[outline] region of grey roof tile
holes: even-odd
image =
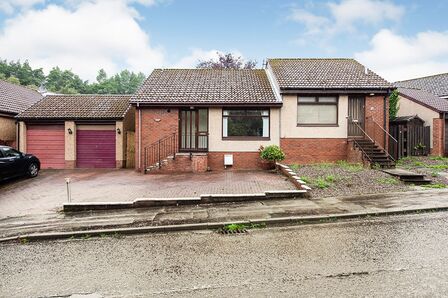
[[[12,114],[16,114],[21,112],[42,98],[42,95],[38,92],[26,87],[14,84],[1,80],[0,81],[0,112],[8,113]]]
[[[131,103],[160,104],[174,105],[179,104],[250,104],[276,104],[280,103],[275,96],[265,71],[261,69],[251,70],[219,69],[155,69],[131,99]]]
[[[354,59],[344,58],[271,58],[268,62],[277,80],[280,89],[389,89],[393,87],[391,83],[388,82],[372,71],[366,68]]]
[[[448,73],[442,73],[444,74],[439,74],[425,77],[408,80],[395,82],[396,87],[413,88],[424,90],[440,97],[448,96]]]
[[[448,112],[448,100],[439,97],[429,92],[423,90],[410,88],[403,88],[399,87],[398,91],[401,95],[422,104],[423,105],[431,108],[439,112]]]
[[[90,120],[113,119],[123,119],[130,106],[129,100],[132,95],[48,95],[38,102],[17,116],[18,119],[57,119]]]

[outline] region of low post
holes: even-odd
[[[65,178],[66,185],[67,191],[67,199],[70,204],[71,200],[71,195],[70,182],[70,178],[66,177],[68,178]]]

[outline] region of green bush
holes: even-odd
[[[285,155],[284,153],[279,146],[275,145],[271,145],[260,149],[262,150],[261,151],[260,156],[263,160],[273,161],[273,162],[277,161],[281,161],[285,159]]]

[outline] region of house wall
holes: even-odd
[[[421,119],[425,121],[424,126],[430,126],[430,139],[431,149],[435,148],[434,147],[434,119],[440,119],[440,114],[433,110],[419,104],[402,96],[399,96],[399,108],[396,116],[403,116],[416,115],[420,117]],[[440,133],[436,133],[436,135],[440,135]]]
[[[26,123],[22,121],[21,121],[18,123],[19,127],[19,151],[26,153],[27,151],[27,146],[26,148],[27,140],[26,141],[27,130]]]
[[[155,142],[162,138],[178,132],[178,123],[179,113],[178,109],[154,108],[146,108],[138,109],[135,110],[135,130],[136,170],[140,171],[144,171],[144,148],[149,146]],[[141,131],[140,129],[140,122],[141,123]],[[140,130],[142,135],[140,137]]]
[[[319,139],[334,138],[347,138],[347,133],[348,99],[348,95],[340,95],[338,103],[338,126],[326,127],[306,127],[297,125],[297,115],[298,111],[297,98],[297,94],[292,95],[283,95],[283,106],[281,110],[281,138],[315,138]]]
[[[365,103],[365,115],[366,121],[365,126],[365,130],[368,135],[382,146],[384,149],[388,150],[388,138],[386,138],[386,144],[385,141],[385,135],[388,135],[384,131],[389,131],[389,115],[388,102],[386,99],[386,125],[384,125],[384,95],[377,96],[366,96]],[[372,121],[369,120],[375,120],[376,124]]]
[[[69,169],[72,169],[76,167],[76,141],[77,127],[74,121],[65,121],[64,125],[65,127],[64,131],[65,139],[65,167]],[[72,133],[73,134],[68,134],[68,129],[71,129]]]
[[[223,123],[222,116],[222,108],[209,108],[209,151],[212,152],[258,152],[260,146],[275,145],[279,145],[280,108],[270,108],[270,136],[269,140],[227,140],[222,137],[223,133],[222,128]]]
[[[441,156],[445,155],[444,154],[445,141],[444,143],[445,135],[445,120],[443,119],[434,118],[432,128],[433,126],[433,131],[432,135],[433,139],[433,147],[431,150],[431,155]]]
[[[16,137],[16,127],[15,120],[13,117],[5,116],[0,116],[0,141],[7,141],[8,143],[9,144],[15,141]]]

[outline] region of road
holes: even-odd
[[[3,297],[75,297],[136,297],[161,296],[196,297],[209,296],[285,296],[336,297],[359,296],[375,297],[394,296],[442,297],[448,295],[448,213],[431,213],[425,214],[290,227],[253,230],[248,234],[236,235],[221,235],[210,231],[100,238],[0,245],[0,292]]]

